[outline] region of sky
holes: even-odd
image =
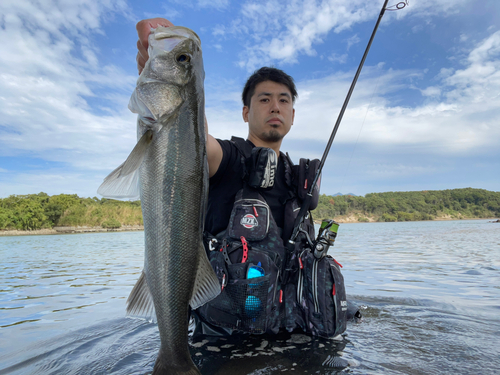
[[[240,94],[248,75],[262,66],[273,66],[284,70],[295,79],[299,95],[295,105],[295,121],[282,146],[296,164],[302,158],[321,158],[384,1],[380,0],[292,0],[285,2],[274,0],[172,0],[168,1],[94,0],[1,0],[0,5],[0,198],[26,194],[77,194],[82,197],[94,197],[103,179],[126,158],[136,143],[136,116],[126,108],[138,77],[135,57],[137,37],[135,25],[141,19],[163,16],[175,24],[192,28],[201,38],[204,57],[206,109],[210,133],[217,138],[228,139],[233,135],[246,137],[248,128],[242,119]],[[406,8],[385,13],[323,169],[321,192],[363,195],[375,192],[437,190],[471,187],[500,192],[500,0],[410,0]],[[394,0],[388,6],[402,2]]]

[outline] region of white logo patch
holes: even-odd
[[[250,229],[256,226],[258,226],[258,222],[255,216],[251,214],[247,214],[240,220],[240,224],[246,228]]]

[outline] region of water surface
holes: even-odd
[[[500,364],[500,224],[477,220],[465,221],[341,224],[336,245],[330,252],[342,265],[347,291],[351,300],[364,307],[362,322],[349,322],[345,337],[340,341],[309,338],[303,335],[261,336],[199,341],[192,343],[191,351],[193,358],[204,374],[263,374],[292,373],[327,374],[338,373],[361,374],[497,374]],[[125,318],[125,301],[140,273],[143,263],[143,232],[124,232],[42,236],[0,237],[0,374],[139,374],[151,371],[160,344],[156,324]]]

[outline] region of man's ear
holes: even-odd
[[[242,115],[244,122],[248,122],[248,118],[249,108],[248,106],[244,106],[242,110]]]
[[[293,108],[292,119],[291,125],[293,125],[294,121],[295,112],[295,108]]]

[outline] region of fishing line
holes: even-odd
[[[367,117],[367,115],[372,105],[372,103],[374,96],[377,91],[382,76],[379,75],[378,79],[377,79],[375,88],[371,96],[369,103],[359,132],[353,149],[348,163],[346,169],[345,167],[345,172],[342,181],[340,185],[340,190],[338,191],[342,191],[347,173],[348,173],[350,165],[351,162],[356,149],[362,131]]]

